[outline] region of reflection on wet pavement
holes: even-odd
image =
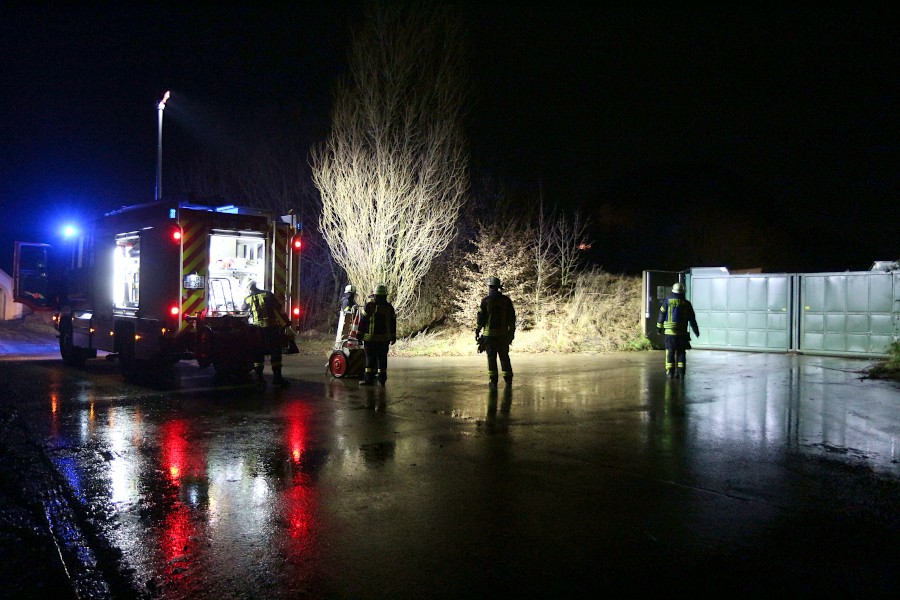
[[[859,363],[846,359],[693,351],[686,380],[665,380],[657,353],[583,357],[516,357],[516,386],[491,392],[481,381],[483,366],[473,359],[395,359],[387,388],[360,389],[356,382],[323,378],[301,364],[286,372],[296,383],[287,391],[260,392],[251,387],[213,388],[196,370],[184,369],[179,390],[124,387],[112,376],[47,367],[46,401],[40,411],[53,461],[81,503],[89,507],[142,588],[165,597],[426,597],[439,585],[445,598],[495,587],[548,590],[549,581],[617,583],[643,563],[697,567],[694,561],[735,558],[771,533],[785,512],[873,500],[849,497],[860,489],[828,489],[843,476],[821,471],[835,463],[890,482],[889,498],[897,497],[898,468],[896,442],[900,412],[896,385],[859,379]],[[459,575],[491,563],[492,573],[480,580]],[[606,573],[591,568],[611,555],[617,566]]]

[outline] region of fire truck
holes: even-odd
[[[260,342],[242,307],[248,281],[256,280],[260,288],[270,289],[283,305],[291,324],[296,327],[300,314],[299,292],[301,228],[295,214],[280,216],[266,210],[214,203],[161,201],[122,208],[96,219],[89,231],[70,241],[65,249],[65,286],[57,286],[56,298],[49,298],[45,287],[39,292],[16,289],[17,300],[42,297],[59,311],[54,318],[58,332],[60,352],[65,363],[78,366],[103,351],[108,359],[118,359],[126,376],[183,360],[195,360],[202,367],[213,366],[218,374],[229,377],[248,373],[252,369],[253,353]],[[45,245],[16,243],[15,282],[18,289],[42,280],[19,259],[40,254]]]

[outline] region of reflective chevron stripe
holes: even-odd
[[[206,289],[208,285],[208,278],[209,260],[208,249],[209,245],[207,224],[199,220],[182,222],[183,235],[182,242],[182,270],[181,274],[182,296],[182,316],[197,315],[207,307]],[[187,289],[183,288],[185,275],[197,274],[201,276],[206,284],[200,289]],[[182,331],[191,325],[183,318],[178,331]]]
[[[277,222],[272,224],[274,229],[273,238],[273,284],[272,289],[273,293],[287,310],[290,306],[288,274],[288,262],[290,257],[291,229]]]

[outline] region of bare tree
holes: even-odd
[[[376,283],[385,282],[392,293],[392,300],[400,315],[407,314],[416,301],[419,287],[433,261],[454,238],[456,225],[468,185],[467,156],[462,132],[463,74],[462,38],[457,22],[442,8],[425,9],[420,7],[404,9],[395,4],[392,8],[374,7],[362,29],[354,36],[348,77],[338,86],[332,113],[332,130],[324,145],[312,151],[313,180],[321,195],[322,209],[319,228],[335,260],[359,289],[370,289]]]
[[[558,275],[559,270],[558,263],[559,254],[558,231],[556,227],[548,223],[544,214],[543,194],[541,193],[537,216],[538,222],[534,231],[533,242],[531,249],[533,256],[535,276],[535,281],[532,299],[532,310],[535,322],[539,323],[544,315],[544,306],[552,297],[550,285],[551,279]]]
[[[555,245],[555,253],[560,279],[560,286],[564,291],[572,288],[576,275],[583,258],[583,250],[590,245],[586,237],[587,223],[577,211],[571,219],[564,215],[558,218],[554,229],[553,238]]]

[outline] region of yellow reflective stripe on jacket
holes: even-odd
[[[685,319],[680,322],[673,320],[674,311],[673,309],[685,302],[682,298],[668,298],[665,303],[660,308],[661,313],[665,313],[666,317],[662,324],[664,333],[670,335],[680,335],[686,333],[688,324],[687,319]]]
[[[271,325],[276,325],[281,326],[286,324],[280,316],[276,306],[271,306],[270,303],[274,301],[274,296],[265,291],[261,291],[247,297],[247,303],[249,304],[251,315],[251,322],[256,325],[264,327]],[[271,320],[270,315],[273,317]]]

